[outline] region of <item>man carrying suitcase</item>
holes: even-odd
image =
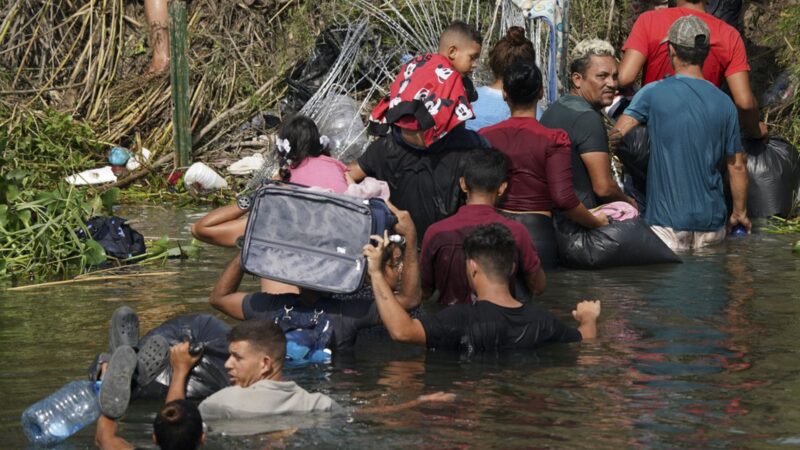
[[[381,324],[375,303],[371,295],[342,296],[300,288],[300,293],[271,294],[263,292],[249,293],[237,291],[244,273],[241,266],[241,255],[237,254],[229,264],[217,282],[209,298],[209,303],[215,308],[232,317],[240,320],[257,319],[273,320],[277,317],[302,313],[306,314],[325,313],[331,321],[333,329],[329,347],[334,353],[352,349],[359,330]],[[407,309],[419,304],[420,288],[417,247],[417,236],[410,214],[390,206],[399,221],[393,230],[405,239],[405,251],[401,254],[392,247],[383,254],[382,264],[384,277],[390,281],[392,290],[400,288],[396,298]],[[409,274],[400,277],[401,272]]]

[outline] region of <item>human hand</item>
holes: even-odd
[[[382,237],[375,235],[370,236],[370,242],[365,245],[362,250],[363,254],[367,259],[368,267],[368,271],[372,277],[382,276],[382,262],[383,254],[389,241],[388,231],[384,231],[384,236]],[[376,243],[373,245],[373,241]]]
[[[583,301],[577,304],[576,309],[571,312],[575,320],[582,324],[586,322],[595,322],[601,311],[601,304],[599,300],[586,300],[588,301]]]
[[[189,352],[190,343],[186,342],[182,342],[171,347],[170,352],[170,364],[174,372],[188,373],[194,365],[198,362],[202,355],[201,353],[193,357]]]
[[[398,223],[394,226],[394,231],[408,240],[416,236],[416,229],[410,214],[408,211],[401,211],[390,202],[387,200],[386,204],[392,212],[397,217]]]
[[[616,150],[620,145],[622,143],[623,137],[622,133],[617,128],[613,128],[608,131],[608,135],[609,147],[612,150]]]
[[[768,127],[766,123],[760,120],[759,125],[759,132],[760,134],[759,139],[761,139],[766,140],[769,136],[769,132]]]
[[[610,223],[608,217],[605,213],[601,212],[598,212],[594,214],[597,219],[600,227],[608,225]]]
[[[733,211],[728,221],[727,227],[727,231],[730,232],[733,227],[737,225],[741,225],[744,226],[748,234],[750,234],[752,230],[752,224],[750,220],[747,216],[746,212]]]
[[[418,397],[418,401],[423,403],[434,402],[454,402],[456,398],[456,394],[441,391],[435,393],[426,395],[422,395]]]

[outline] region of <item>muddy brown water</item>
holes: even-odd
[[[534,352],[466,357],[411,349],[379,339],[359,345],[354,356],[337,360],[332,366],[290,371],[286,375],[311,391],[325,392],[349,410],[341,416],[281,417],[245,424],[225,434],[212,433],[206,448],[510,448],[776,448],[800,446],[800,258],[791,254],[790,243],[798,237],[760,234],[738,239],[697,254],[686,255],[684,265],[622,268],[599,271],[563,271],[550,275],[547,293],[539,300],[566,320],[577,299],[601,298],[603,307],[597,342],[547,347]],[[171,261],[162,269],[179,271],[175,276],[79,284],[0,294],[0,448],[24,448],[28,446],[19,424],[21,410],[70,381],[83,378],[91,358],[107,346],[109,316],[116,307],[129,304],[139,312],[143,332],[177,314],[213,312],[206,302],[211,286],[234,252],[206,247],[197,260]],[[189,237],[188,225],[203,214],[169,207],[121,208],[119,215],[138,219],[136,227],[148,236]],[[139,447],[151,448],[151,424],[159,402],[136,401],[121,425],[121,435]],[[394,414],[357,415],[357,407],[396,404],[439,389],[454,392],[459,398],[454,404],[424,406]],[[93,448],[93,425],[64,442],[59,449]],[[296,433],[282,436],[261,431],[297,427]],[[244,288],[257,289],[255,281],[247,280]],[[236,432],[261,434],[232,437]]]

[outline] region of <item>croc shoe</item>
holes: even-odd
[[[123,306],[116,309],[112,315],[110,331],[109,346],[109,352],[113,354],[116,349],[120,346],[126,345],[134,348],[137,347],[139,338],[139,318],[134,310],[127,306]]]
[[[100,408],[103,414],[112,419],[117,419],[123,416],[129,404],[131,395],[131,383],[133,375],[137,365],[137,356],[133,348],[127,345],[120,345],[113,353],[109,361],[100,386],[99,399]]]

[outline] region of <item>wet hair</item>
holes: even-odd
[[[282,367],[286,352],[286,339],[283,331],[278,325],[271,321],[258,319],[252,319],[241,322],[230,330],[227,336],[228,342],[247,342],[252,346],[268,355],[276,365]]]
[[[479,44],[482,44],[483,38],[480,32],[473,26],[465,22],[456,20],[450,23],[450,24],[442,33],[439,42],[440,47],[446,35],[451,34],[457,34]]]
[[[463,176],[468,190],[473,192],[490,193],[496,192],[500,186],[507,178],[508,163],[504,154],[496,149],[490,148],[480,148],[469,151],[465,159],[465,166]]]
[[[528,62],[533,64],[535,59],[535,51],[532,42],[526,38],[524,28],[515,26],[508,29],[505,36],[498,41],[490,52],[489,59],[489,66],[496,79],[504,79],[509,68],[514,64],[518,62]]]
[[[570,74],[578,73],[585,77],[588,69],[591,64],[591,59],[593,56],[604,57],[615,57],[615,51],[612,45],[606,41],[598,39],[588,39],[578,43],[572,52],[569,67]],[[572,86],[571,76],[570,78],[570,85]]]
[[[530,105],[535,103],[542,97],[543,83],[542,74],[538,67],[532,62],[517,62],[510,67],[506,72],[503,78],[503,89],[507,96],[509,102],[514,105]]]
[[[401,258],[404,253],[404,249],[402,245],[394,242],[390,242],[385,248],[381,260],[381,267],[384,268],[388,266],[392,259],[394,254],[395,249],[399,248],[401,251]]]
[[[278,151],[280,168],[279,174],[283,181],[289,181],[291,175],[289,169],[298,167],[307,157],[316,157],[322,155],[331,156],[328,148],[320,142],[320,133],[316,124],[311,118],[301,115],[293,117],[284,123],[278,135],[279,138],[288,140],[291,149],[288,155]]]
[[[515,267],[516,255],[516,242],[510,230],[504,224],[494,223],[479,226],[469,233],[465,239],[462,246],[466,259],[475,261],[488,276],[496,281],[507,281],[512,275]]]
[[[158,412],[153,424],[156,442],[162,450],[192,450],[200,447],[203,430],[203,423],[201,415],[196,405],[188,400],[182,399],[169,402]]]
[[[693,48],[674,44],[670,42],[670,44],[673,48],[676,56],[679,60],[691,65],[696,65],[702,67],[710,51],[710,45],[698,45]]]

